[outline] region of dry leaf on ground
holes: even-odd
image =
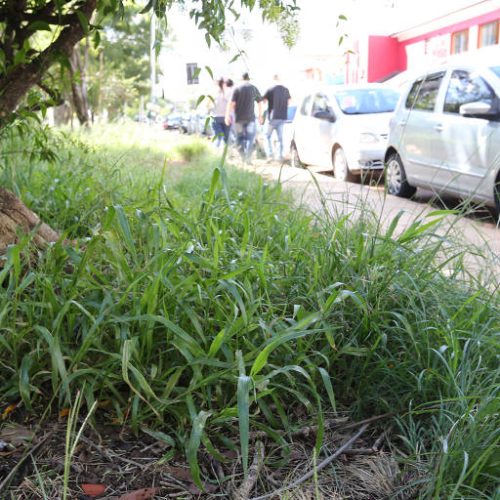
[[[121,496],[118,500],[147,500],[152,499],[157,492],[158,488],[140,488],[142,489],[135,490],[127,493]]]
[[[10,424],[3,427],[0,432],[0,440],[10,444],[15,447],[20,446],[32,441],[35,433],[31,430],[23,426],[15,424]]]
[[[93,498],[94,497],[100,496],[104,494],[106,489],[106,485],[102,484],[95,484],[85,483],[80,485],[80,486],[82,490],[85,494],[86,495]]]

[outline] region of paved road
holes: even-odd
[[[381,226],[387,228],[398,212],[403,212],[397,230],[401,232],[418,218],[422,218],[434,211],[446,207],[442,204],[434,204],[432,193],[418,191],[416,201],[408,200],[386,195],[382,186],[369,186],[339,181],[320,169],[312,167],[300,169],[257,161],[255,165],[246,167],[269,179],[280,180],[283,186],[294,191],[297,197],[314,210],[323,210],[325,206],[332,213],[345,214],[350,213],[354,215],[362,210],[371,210],[380,216]],[[485,210],[466,217],[453,215],[447,216],[439,226],[439,233],[448,236],[451,240],[458,241],[467,252],[466,264],[476,275],[492,281],[494,288],[500,284],[500,228],[497,228],[492,216]]]

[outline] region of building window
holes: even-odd
[[[199,76],[200,70],[198,67],[197,63],[187,63],[186,67],[187,73],[187,83],[188,85],[197,84],[199,83]]]
[[[453,33],[452,35],[451,54],[457,54],[468,50],[468,30],[464,30]]]
[[[499,21],[496,21],[485,24],[479,26],[479,32],[478,47],[490,46],[498,43],[499,27]]]

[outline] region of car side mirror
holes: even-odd
[[[333,122],[335,122],[336,118],[333,113],[334,112],[321,110],[322,111],[318,111],[313,114],[313,117],[323,120]]]
[[[479,101],[473,102],[464,104],[460,106],[459,111],[460,115],[466,117],[491,118],[498,115],[497,111],[494,107],[487,103]]]

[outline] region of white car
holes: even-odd
[[[391,124],[388,148],[385,156],[386,168],[386,184],[389,194],[404,197],[411,197],[418,187],[430,189],[438,193],[448,194],[490,206],[500,215],[500,64],[488,66],[455,64],[429,71],[413,80],[399,102]]]
[[[381,84],[352,85],[338,86],[307,95],[295,114],[293,136],[291,147],[291,166],[315,165],[333,169],[334,176],[341,180],[354,180],[364,171],[379,170],[383,169],[384,154],[386,150],[390,119],[398,101],[399,93],[395,90]]]

